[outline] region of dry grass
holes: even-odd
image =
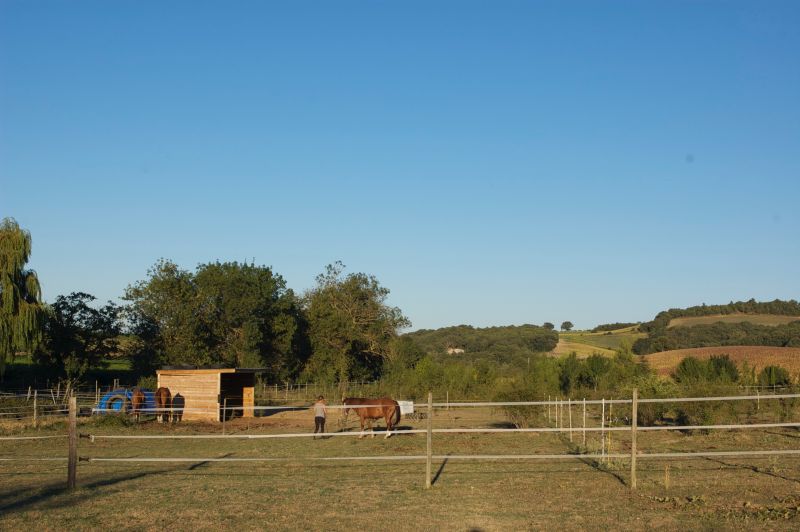
[[[560,332],[559,337],[560,341],[567,343],[571,349],[586,356],[590,355],[593,351],[608,355],[613,355],[615,350],[620,348],[623,343],[627,343],[630,347],[638,339],[646,336],[646,334],[637,332],[639,326],[635,326],[608,332]],[[559,352],[559,346],[554,352],[557,354],[568,354],[570,350]]]
[[[211,440],[179,441],[81,440],[80,455],[98,457],[190,456],[203,457],[282,456],[299,458],[286,463],[84,463],[79,465],[79,488],[72,492],[63,491],[64,465],[6,462],[0,470],[0,528],[72,529],[175,530],[257,529],[402,530],[635,529],[738,530],[742,528],[797,529],[800,479],[797,474],[800,459],[782,458],[775,460],[677,460],[670,462],[670,488],[664,487],[664,461],[640,461],[638,493],[630,493],[626,461],[599,464],[589,461],[540,462],[504,460],[489,462],[436,461],[433,465],[435,480],[432,490],[424,490],[424,462],[386,463],[311,463],[298,460],[309,456],[423,454],[425,446],[424,434],[362,440],[340,437],[323,440]],[[641,433],[638,444],[644,452],[671,449],[790,448],[798,445],[798,432],[777,430],[768,432],[720,432],[705,436],[673,433]],[[574,449],[564,436],[554,434],[454,435],[434,435],[434,452],[440,455],[482,453],[566,453]],[[280,432],[307,431],[311,425],[308,412],[288,412],[253,421],[238,420],[227,427],[234,432]],[[123,434],[192,433],[220,432],[218,424],[189,424],[167,427],[152,423],[114,429],[86,422],[82,432]],[[436,415],[436,426],[483,426],[506,422],[501,410],[453,410]],[[64,455],[64,442],[41,441],[18,445],[0,442],[0,457]],[[625,453],[629,446],[626,433],[615,433],[611,450]],[[597,436],[589,434],[588,448],[598,447]]]
[[[556,347],[550,354],[557,356],[568,355],[573,352],[575,352],[579,358],[585,358],[594,354],[601,354],[607,356],[613,356],[615,352],[613,350],[604,348],[581,342],[560,339]]]
[[[800,348],[757,346],[723,346],[702,348],[682,349],[650,354],[645,356],[650,366],[660,375],[669,375],[685,357],[692,356],[701,359],[706,359],[716,355],[728,355],[739,367],[745,362],[751,367],[755,367],[757,371],[768,365],[778,365],[784,367],[792,374],[800,373]]]
[[[670,320],[667,328],[680,327],[689,327],[697,325],[711,324],[719,322],[728,323],[738,323],[747,322],[760,325],[764,325],[775,326],[800,320],[800,316],[789,316],[762,314],[729,314],[727,315],[717,315],[690,317],[681,317]]]

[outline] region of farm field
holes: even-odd
[[[397,462],[301,462],[302,457],[422,455],[425,449],[425,434],[359,440],[354,437],[302,438],[263,440],[80,440],[79,455],[94,457],[196,457],[191,462],[81,462],[78,469],[78,490],[64,491],[65,467],[62,463],[0,462],[0,528],[13,529],[36,523],[37,529],[143,529],[212,530],[221,528],[419,530],[598,529],[639,529],[738,530],[742,528],[796,529],[800,523],[799,458],[699,459],[639,460],[639,491],[630,492],[628,461],[619,459],[602,464],[589,459],[552,462],[504,460],[478,462],[460,461],[447,455],[565,453],[578,451],[579,432],[571,445],[566,434],[434,434],[433,489],[424,489],[424,460]],[[639,434],[641,452],[665,451],[798,448],[800,433],[790,428],[755,431],[718,431],[702,436],[660,431]],[[220,433],[220,424],[192,423],[169,427],[147,421],[136,427],[82,420],[81,433],[118,435],[197,434]],[[239,418],[226,427],[231,434],[309,431],[309,412],[285,412],[248,422]],[[509,426],[500,409],[453,409],[436,413],[434,427]],[[25,442],[0,442],[0,458],[63,456],[66,443],[60,439]],[[286,462],[209,463],[201,458],[239,458],[259,456],[289,458]],[[628,432],[613,433],[611,452],[629,452]],[[13,431],[17,434],[63,434],[63,424],[57,423],[47,429]],[[588,433],[586,449],[594,453],[600,446],[598,434]],[[402,420],[402,428],[420,428],[425,422]],[[669,466],[669,486],[665,486],[665,466]],[[329,430],[339,430],[334,419]]]
[[[691,356],[701,359],[706,359],[716,355],[727,355],[740,367],[745,362],[757,371],[768,365],[779,365],[785,368],[793,375],[800,373],[800,348],[760,346],[723,346],[715,347],[697,348],[674,350],[644,355],[651,368],[657,371],[658,375],[668,376],[686,356]]]
[[[719,322],[728,323],[738,323],[747,322],[760,325],[767,325],[776,326],[800,320],[800,316],[790,316],[766,314],[728,314],[726,315],[716,315],[674,318],[668,323],[668,328],[679,327],[690,327],[696,325],[700,325],[711,324]]]
[[[610,356],[626,341],[630,346],[638,339],[646,336],[647,334],[636,332],[636,326],[612,331],[610,335],[606,332],[559,332],[559,343],[552,353],[558,355],[565,355],[575,351],[578,356],[585,357],[595,353],[599,353]]]
[[[581,342],[572,341],[563,339],[559,339],[557,346],[550,354],[556,356],[568,355],[574,351],[579,358],[585,358],[590,356],[593,354],[601,354],[607,356],[612,356],[615,352],[612,350],[596,346]]]

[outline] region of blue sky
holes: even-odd
[[[325,265],[341,259],[350,270],[375,274],[417,329],[466,323],[477,326],[570,321],[583,328],[606,322],[649,320],[661,309],[744,299],[800,298],[800,2],[285,2],[4,1],[0,3],[0,216],[12,216],[34,236],[30,266],[39,272],[46,299],[79,290],[114,300],[162,256],[188,268],[213,260],[250,260],[273,267],[297,292],[310,288]]]

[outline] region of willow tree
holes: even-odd
[[[44,317],[44,307],[41,302],[41,291],[37,275],[34,271],[25,269],[31,252],[32,243],[30,233],[20,228],[17,222],[12,218],[4,218],[0,224],[0,375],[4,372],[6,363],[12,360],[15,354],[20,351],[32,351],[41,342]]]

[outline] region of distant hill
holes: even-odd
[[[668,328],[679,327],[690,327],[698,325],[706,325],[720,322],[725,323],[748,323],[771,326],[783,325],[791,322],[800,320],[800,315],[793,316],[785,315],[757,314],[737,314],[717,315],[690,317],[683,317],[671,319],[667,326]]]
[[[426,352],[432,355],[443,355],[465,358],[483,357],[500,358],[551,351],[558,344],[558,333],[535,325],[507,326],[480,328],[464,325],[430,330],[420,330],[403,335],[411,338]],[[448,349],[452,354],[448,355]]]
[[[778,325],[763,325],[746,322],[726,323],[718,321],[714,323],[658,329],[650,332],[646,338],[642,338],[636,341],[633,346],[634,352],[641,355],[671,350],[704,347],[749,345],[753,346],[800,347],[800,320]]]
[[[710,347],[674,350],[655,353],[648,355],[646,359],[650,367],[660,375],[665,376],[670,375],[685,357],[690,356],[701,359],[706,359],[712,356],[728,355],[740,368],[745,362],[757,371],[768,365],[778,365],[785,368],[792,374],[800,373],[800,347],[743,346],[725,346],[721,347]]]
[[[794,300],[783,301],[778,299],[768,302],[756,302],[753,298],[745,302],[733,302],[723,305],[708,305],[704,304],[683,309],[671,309],[661,312],[650,322],[641,324],[640,329],[646,333],[668,328],[672,320],[679,318],[709,316],[718,316],[734,314],[739,315],[768,315],[791,316],[800,316],[800,303]]]

